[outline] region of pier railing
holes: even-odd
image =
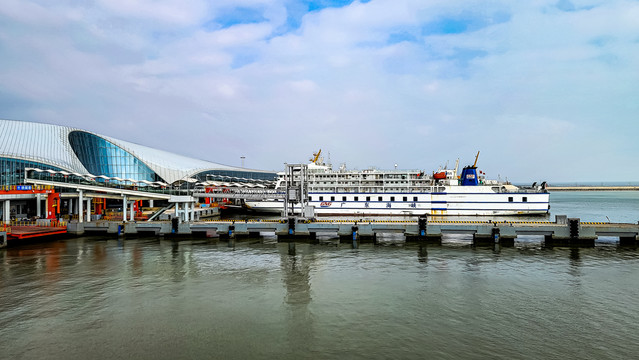
[[[43,219],[39,220],[10,220],[10,226],[33,227],[66,227],[68,223],[66,221],[50,220]]]

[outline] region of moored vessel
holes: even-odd
[[[345,164],[335,170],[320,157],[321,149],[311,160],[308,166],[308,205],[314,207],[315,216],[397,216],[449,215],[460,216],[542,215],[549,213],[549,195],[545,188],[545,182],[538,186],[524,187],[515,186],[507,182],[486,179],[485,174],[477,169],[478,153],[474,164],[464,167],[458,176],[458,161],[454,169],[440,169],[429,174],[419,170],[381,170],[373,168],[364,170],[347,170]],[[263,200],[261,201],[246,201],[246,206],[256,211],[279,213],[283,208],[283,200]],[[285,183],[285,173],[280,173],[277,184]]]

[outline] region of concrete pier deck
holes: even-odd
[[[379,235],[386,233],[403,234],[406,241],[429,241],[440,242],[443,235],[450,234],[471,234],[475,243],[501,243],[507,245],[514,243],[514,239],[520,235],[542,235],[546,244],[560,246],[594,246],[595,240],[601,236],[618,237],[621,244],[636,245],[639,234],[639,224],[624,224],[585,222],[563,216],[557,216],[555,221],[526,222],[458,221],[430,221],[423,219],[416,221],[367,221],[349,220],[309,221],[292,217],[278,220],[214,221],[182,222],[157,221],[151,222],[130,222],[126,223],[103,221],[84,223],[71,222],[68,226],[69,233],[76,234],[102,233],[124,235],[144,234],[155,235],[203,235],[207,237],[218,237],[231,238],[245,236],[258,236],[262,233],[276,234],[280,240],[285,241],[306,238],[314,238],[319,234],[326,234],[347,239],[374,239]]]

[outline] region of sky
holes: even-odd
[[[639,181],[639,0],[482,0],[213,0],[3,0],[0,9],[0,118],[72,126],[167,151],[224,164],[251,168],[282,171],[285,163],[305,162],[320,148],[336,168],[344,162],[348,168],[419,169],[430,172],[460,159],[462,165],[472,164],[480,150],[478,165],[489,177],[516,182]]]

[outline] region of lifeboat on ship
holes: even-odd
[[[433,174],[433,178],[437,180],[446,179],[446,172],[444,171],[440,171],[442,172],[437,172]]]

